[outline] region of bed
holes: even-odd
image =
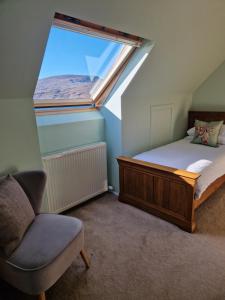
[[[119,200],[137,207],[174,224],[186,231],[192,232],[196,229],[195,212],[197,208],[225,182],[225,145],[221,145],[217,148],[193,144],[190,143],[190,136],[176,142],[139,154],[132,158],[125,156],[118,157],[120,182],[120,187]],[[206,121],[218,121],[225,120],[225,112],[204,112],[190,111],[188,119],[188,128],[193,127],[195,119]]]

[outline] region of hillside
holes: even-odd
[[[58,76],[54,76],[41,79],[38,80],[33,99],[37,101],[39,100],[62,99],[68,100],[71,99],[90,99],[90,91],[99,78],[95,76],[92,82],[88,75],[62,75]]]

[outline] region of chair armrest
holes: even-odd
[[[35,214],[38,214],[41,206],[43,194],[46,182],[46,175],[44,171],[40,170],[36,171],[26,171],[17,173],[12,176],[19,182],[19,183],[23,189],[27,196],[34,210]]]

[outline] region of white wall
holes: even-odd
[[[0,169],[0,174],[13,173],[21,170],[38,169],[42,168],[39,149],[39,145],[36,133],[36,124],[34,115],[32,109],[32,102],[28,99],[20,99],[0,99]]]
[[[193,98],[192,109],[199,110],[205,110],[224,111],[225,109],[225,60],[198,88],[193,94]]]

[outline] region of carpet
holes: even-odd
[[[68,215],[80,218],[85,223],[85,247],[91,258],[91,268],[87,271],[81,259],[77,257],[72,265],[53,287],[46,292],[47,300],[153,300],[219,300],[225,299],[225,186],[216,192],[209,200],[200,207],[197,213],[197,231],[193,234],[186,233],[177,227],[131,206],[118,202],[116,196],[107,193],[101,197],[97,198],[67,212]],[[0,300],[30,300],[35,298],[23,294],[5,283],[0,282]]]

